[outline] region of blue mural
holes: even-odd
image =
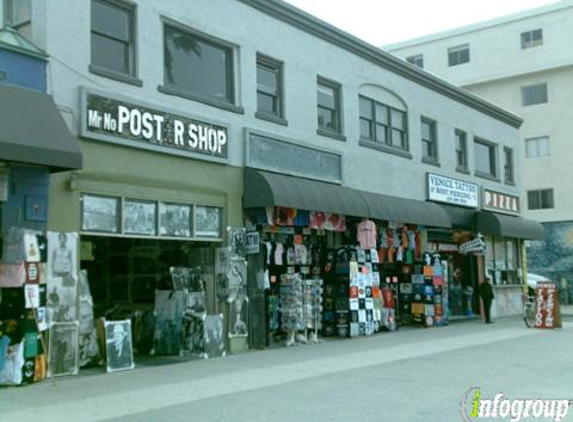
[[[567,280],[567,293],[562,285],[560,288],[560,295],[562,299],[566,297],[569,303],[573,303],[573,222],[560,222],[558,223],[543,223],[546,233],[546,237],[544,241],[532,241],[527,251],[528,267],[528,272],[542,275],[547,277],[554,281],[559,282],[563,280]]]

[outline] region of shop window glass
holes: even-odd
[[[233,54],[231,48],[222,44],[200,36],[169,25],[165,25],[164,34],[164,60],[165,80],[166,86],[182,89],[192,94],[213,99],[220,102],[233,103],[234,99],[233,90]]]
[[[507,269],[506,243],[504,238],[498,237],[495,240],[494,251],[495,249],[495,266],[496,270],[502,270],[502,271]]]
[[[135,7],[115,1],[92,0],[91,17],[91,64],[98,67],[128,75],[135,76],[135,50],[134,23]]]
[[[519,268],[518,261],[518,250],[517,241],[509,238],[506,242],[507,260],[507,269],[510,270],[515,271]]]

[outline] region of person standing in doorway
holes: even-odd
[[[479,288],[480,296],[483,302],[484,307],[485,319],[486,324],[492,323],[491,318],[491,305],[494,298],[493,288],[491,284],[491,278],[486,277],[484,281],[480,284]]]

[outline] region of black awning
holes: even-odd
[[[290,176],[255,170],[247,168],[245,172],[245,183],[244,208],[251,208],[273,206],[279,206],[297,208],[312,211],[319,211],[337,213],[350,216],[373,218],[413,224],[441,227],[451,227],[450,221],[447,214],[439,205],[427,202],[406,199],[357,190],[329,183]]]
[[[0,160],[28,163],[48,166],[53,171],[80,169],[82,165],[82,155],[77,140],[70,132],[51,97],[46,93],[4,84],[0,84]]]
[[[451,221],[452,227],[461,229],[474,230],[476,225],[476,218],[477,210],[473,209],[441,204],[440,207],[444,209],[448,215]]]
[[[417,224],[427,226],[450,228],[451,222],[447,214],[439,205],[429,202],[419,201],[411,199],[401,198],[380,194],[367,192],[363,192],[364,197],[369,206],[370,212],[370,216],[374,218],[398,222]]]
[[[545,237],[545,232],[541,223],[520,217],[488,212],[484,211],[477,212],[476,225],[476,230],[481,233],[488,235],[501,236],[533,240],[543,240]]]
[[[296,208],[313,211],[319,211],[335,213],[352,216],[369,216],[369,210],[359,191],[329,183],[267,172],[253,170],[246,168],[245,173],[245,184],[244,207],[249,208],[273,206]]]

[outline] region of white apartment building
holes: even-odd
[[[385,49],[407,61],[514,112],[525,120],[521,128],[522,158],[518,160],[522,166],[520,183],[523,188],[521,206],[525,216],[543,223],[546,229],[546,242],[532,242],[529,252],[529,271],[544,273],[556,279],[567,278],[570,282],[573,277],[573,168],[570,161],[573,151],[571,136],[573,85],[573,0],[563,0],[557,3],[511,15],[387,46]],[[511,162],[517,159],[500,150],[501,168],[507,173]],[[469,152],[477,156],[487,151],[478,142]]]

